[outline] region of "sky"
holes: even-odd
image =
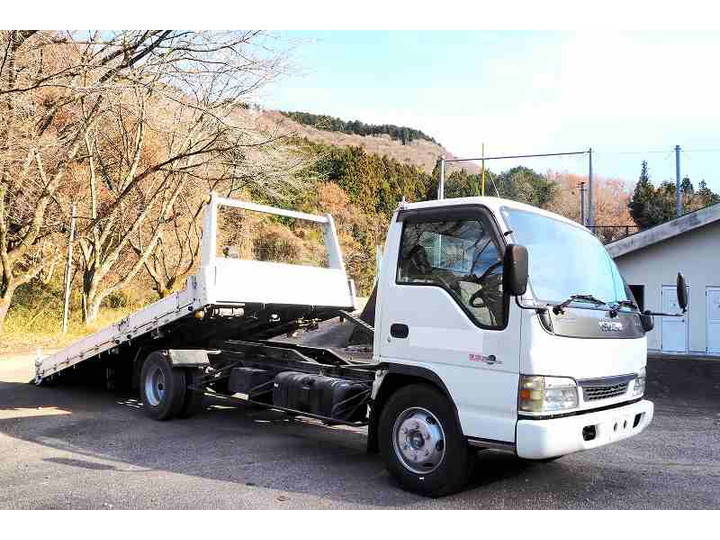
[[[720,56],[720,32],[626,32],[470,31],[293,31],[279,34],[291,45],[291,71],[264,91],[259,100],[267,108],[304,111],[371,123],[389,123],[422,129],[459,157],[477,157],[484,142],[486,155],[499,155],[577,151],[592,147],[594,175],[636,182],[642,159],[648,160],[652,181],[675,179],[674,145],[681,145],[681,173],[697,183],[704,178],[713,190],[720,192],[720,75],[715,63]],[[549,169],[587,174],[587,157],[564,157],[495,162],[490,168],[496,171],[520,164],[542,171]]]

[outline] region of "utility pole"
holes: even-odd
[[[675,196],[676,217],[680,217],[682,214],[682,200],[681,191],[680,168],[680,146],[676,144],[675,149],[676,173],[676,198]]]
[[[482,156],[482,172],[481,179],[482,177],[481,184],[481,195],[485,197],[485,164],[484,155],[485,157],[484,148],[484,143],[482,143],[482,148],[481,152]]]
[[[69,236],[67,252],[67,257],[65,273],[64,286],[63,318],[62,323],[62,332],[63,334],[67,333],[68,327],[71,280],[72,259],[73,245],[75,233],[76,213],[76,206],[74,203],[71,208],[71,215]]]
[[[444,199],[444,192],[445,170],[445,157],[441,156],[439,160],[440,168],[440,175],[438,189],[437,199],[440,200]]]
[[[594,223],[594,212],[593,189],[593,175],[592,152],[592,148],[589,148],[587,152],[588,154],[588,184],[587,207],[587,223],[584,225],[592,230]]]
[[[580,182],[578,185],[580,189],[580,207],[581,223],[585,226],[587,225],[586,222],[585,200],[586,184],[585,182]]]

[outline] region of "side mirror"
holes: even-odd
[[[503,290],[508,293],[514,296],[521,296],[526,292],[528,279],[528,254],[527,250],[524,246],[515,244],[510,244],[506,247],[503,259]]]
[[[654,327],[654,322],[652,314],[648,309],[639,315],[640,319],[640,322],[644,332],[650,332]]]
[[[688,300],[687,295],[687,285],[684,277],[682,273],[678,273],[676,283],[678,304],[684,314],[687,309]]]

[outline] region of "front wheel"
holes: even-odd
[[[450,402],[440,391],[426,384],[413,384],[400,389],[388,399],[381,414],[378,428],[380,447],[388,470],[404,489],[427,496],[436,497],[449,494],[462,489],[471,475],[474,458],[462,434]]]

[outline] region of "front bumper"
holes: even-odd
[[[541,420],[522,419],[517,422],[516,451],[519,457],[530,459],[541,459],[559,456],[601,446],[627,438],[643,431],[652,421],[654,409],[653,403],[647,399],[629,405],[600,411],[553,419]],[[592,426],[594,426],[594,437],[586,441],[593,431]]]

